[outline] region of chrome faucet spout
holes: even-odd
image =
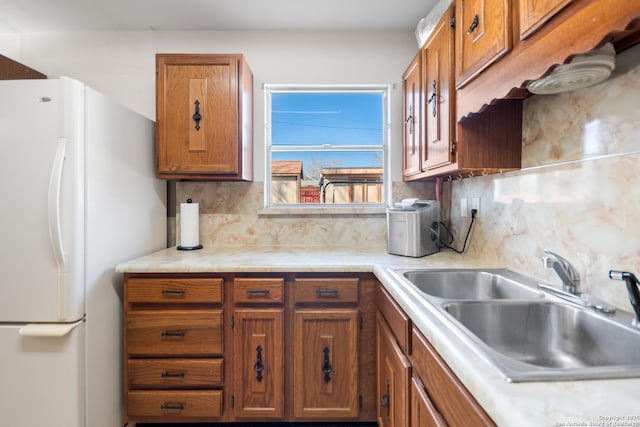
[[[576,295],[580,295],[581,291],[580,286],[580,276],[576,269],[568,260],[557,254],[545,248],[544,253],[550,256],[541,257],[542,259],[544,268],[553,269],[562,281],[564,291]]]

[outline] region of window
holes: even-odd
[[[389,87],[385,85],[360,87],[265,85],[266,150],[265,207],[294,207],[298,208],[321,207],[359,206],[365,208],[386,206],[390,196],[389,191],[388,148]]]

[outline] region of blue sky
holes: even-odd
[[[273,147],[284,146],[305,146],[329,144],[333,146],[350,146],[376,145],[382,148],[383,134],[383,94],[367,92],[347,93],[286,93],[274,92],[272,96],[271,113],[272,143]],[[309,169],[313,163],[331,167],[381,167],[381,153],[371,151],[363,152],[349,151],[279,152],[273,151],[273,160],[302,160],[304,169]]]

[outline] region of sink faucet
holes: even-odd
[[[563,291],[576,295],[580,295],[581,292],[580,287],[580,279],[579,274],[569,261],[557,254],[545,248],[544,253],[550,256],[542,256],[543,266],[548,269],[552,268],[560,278],[563,284]]]
[[[633,323],[640,326],[640,282],[636,276],[632,273],[620,271],[611,270],[609,273],[609,277],[614,280],[618,280],[625,281],[630,301],[636,315],[636,318]]]

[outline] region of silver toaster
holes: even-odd
[[[439,251],[440,209],[440,201],[431,200],[406,199],[386,211],[387,219],[387,251],[391,254],[413,257],[422,257]]]

